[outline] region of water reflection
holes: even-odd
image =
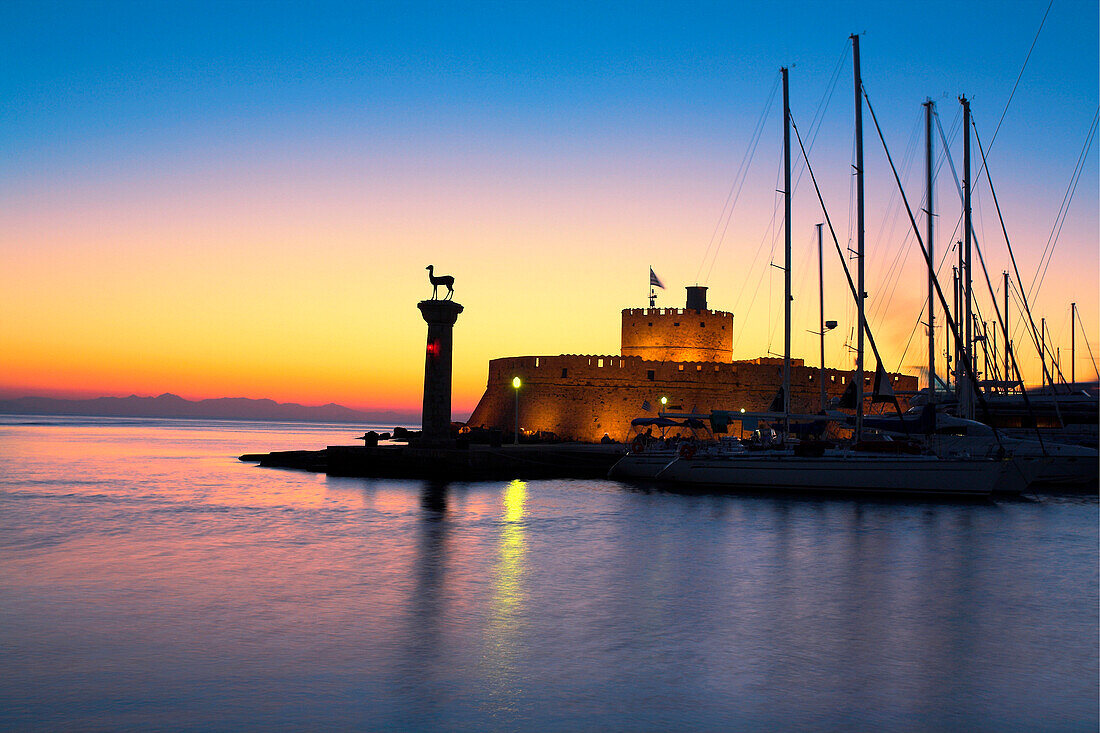
[[[493,588],[488,623],[485,631],[484,674],[488,683],[495,713],[514,713],[520,691],[517,686],[519,672],[518,661],[525,595],[524,585],[526,546],[524,516],[527,497],[527,484],[520,480],[514,480],[503,490],[497,562],[493,572]]]
[[[447,509],[447,494],[448,484],[445,482],[438,482],[426,481],[423,486],[420,493],[420,507],[435,515],[433,518],[430,514],[425,516],[425,520],[440,520]]]
[[[242,465],[231,453],[269,448],[271,433],[169,428],[29,428],[13,435],[0,418],[0,639],[6,664],[0,688],[0,730],[127,729],[166,726],[219,729],[520,730],[1097,730],[1097,498],[975,504],[802,497],[685,495],[635,491],[607,481],[439,482],[325,477]],[[335,432],[294,437],[299,446],[340,442]]]
[[[525,482],[515,479],[505,489],[502,502],[503,508],[499,547],[499,559],[495,574],[493,609],[493,619],[504,628],[513,626],[516,612],[522,601],[522,580],[525,550],[525,543],[523,522],[527,486]]]

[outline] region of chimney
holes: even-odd
[[[703,286],[687,286],[686,310],[707,310],[706,295],[707,287]]]

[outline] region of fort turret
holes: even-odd
[[[706,300],[706,286],[688,286],[685,308],[638,308],[622,310],[621,356],[637,356],[648,361],[700,362],[732,363],[733,316],[730,312],[708,310]]]

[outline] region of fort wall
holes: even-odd
[[[637,357],[653,361],[732,362],[733,314],[705,309],[669,308],[622,309],[621,353],[625,357]]]
[[[760,359],[740,362],[649,360],[636,356],[563,355],[509,357],[490,360],[487,388],[467,424],[473,427],[498,427],[509,433],[515,429],[515,393],[511,379],[520,377],[522,384],[519,394],[519,427],[525,431],[552,431],[562,438],[594,442],[606,435],[623,442],[633,436],[630,420],[664,410],[707,413],[714,409],[767,411],[782,381],[782,359]],[[820,407],[820,369],[805,366],[801,360],[792,360],[792,412],[817,412]],[[853,376],[853,371],[825,370],[827,395],[840,397]],[[895,391],[916,391],[917,377],[891,374]],[[873,374],[864,372],[865,391],[870,392]],[[653,409],[647,413],[642,406],[646,401]],[[663,409],[659,400],[663,395],[668,401]]]

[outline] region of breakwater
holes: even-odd
[[[240,461],[255,462],[264,467],[307,470],[337,476],[407,478],[435,478],[461,480],[479,480],[543,478],[602,478],[626,450],[619,444],[552,443],[509,445],[497,447],[474,445],[464,448],[451,448],[391,445],[383,446],[330,446],[320,450],[301,450],[241,455]]]

